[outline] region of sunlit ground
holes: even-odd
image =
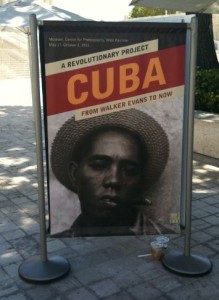
[[[208,163],[205,162],[201,163],[197,161],[193,161],[193,198],[195,199],[204,198],[204,197],[217,195],[219,192],[219,161],[215,159],[216,165],[211,165],[208,161]]]
[[[35,147],[36,147],[34,129],[32,106],[0,106],[0,193],[0,229],[1,237],[10,243],[4,242],[5,247],[0,247],[0,261],[4,263],[10,262],[14,263],[22,259],[16,250],[23,249],[24,256],[27,257],[34,251],[38,252],[38,241],[36,240],[34,244],[35,250],[27,245],[25,251],[22,239],[28,234],[39,235],[39,220],[38,201],[37,178],[36,158]],[[11,242],[14,243],[14,249],[11,248]]]

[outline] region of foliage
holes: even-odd
[[[195,98],[195,109],[209,112],[218,113],[219,113],[219,69],[215,69],[205,70],[198,68],[196,72],[196,77]]]
[[[198,67],[196,73],[195,101],[195,109],[215,113],[219,113],[219,69],[217,68],[218,64],[217,59],[209,64],[215,67],[215,69],[206,68],[202,68]],[[211,15],[201,14],[197,14],[197,17],[202,20],[203,27],[199,31],[199,43],[200,45],[204,44],[204,48],[203,46],[198,47],[198,52],[201,62],[207,61],[207,63],[214,58],[215,60],[215,49],[210,49],[207,47],[213,40],[212,34],[205,28],[211,28],[212,31]],[[134,7],[130,14],[130,18],[134,18],[151,16],[164,15],[166,10],[142,7]],[[168,11],[168,14],[174,14],[176,11]],[[209,38],[210,40],[207,41],[203,39]],[[201,35],[202,39],[200,40]],[[199,51],[200,49],[203,51]]]
[[[137,6],[133,8],[129,16],[131,18],[147,17],[152,16],[165,15],[165,10],[156,8],[138,7]],[[172,11],[168,10],[168,14],[174,14],[175,12],[176,11]]]

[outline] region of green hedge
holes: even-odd
[[[207,111],[205,112],[219,113],[219,69],[204,70],[198,69],[197,68],[196,75],[195,97],[195,109],[198,110]]]

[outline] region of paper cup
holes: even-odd
[[[151,247],[152,260],[157,260],[155,261],[161,260],[164,255],[165,250],[164,247],[163,243],[161,243],[158,241],[154,241],[150,243]]]

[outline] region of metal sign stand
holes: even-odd
[[[212,268],[212,263],[208,258],[198,255],[191,254],[191,210],[192,188],[192,179],[193,147],[194,110],[194,89],[195,81],[196,59],[197,35],[197,18],[191,18],[191,24],[188,24],[186,47],[186,73],[185,96],[184,121],[183,145],[182,180],[182,190],[181,195],[183,208],[183,212],[181,215],[183,223],[185,223],[185,236],[184,253],[177,251],[171,251],[165,255],[162,261],[164,266],[171,271],[180,274],[194,276],[203,275],[209,273]]]
[[[65,275],[69,272],[70,268],[69,262],[62,257],[56,256],[49,258],[47,256],[46,229],[45,212],[44,181],[43,158],[42,133],[40,98],[39,75],[38,45],[37,40],[37,20],[35,15],[31,15],[30,18],[31,46],[31,55],[32,59],[31,64],[31,72],[32,94],[35,121],[36,141],[37,168],[38,182],[39,213],[40,231],[40,255],[31,258],[23,262],[19,267],[18,272],[21,278],[31,282],[42,283],[55,280]]]
[[[182,170],[182,185],[183,189],[181,195],[185,213],[183,215],[185,226],[185,238],[184,253],[179,251],[171,251],[165,255],[162,261],[163,265],[169,270],[179,274],[194,276],[208,274],[212,268],[212,263],[208,258],[198,255],[191,254],[191,213],[192,185],[193,137],[194,115],[194,88],[196,60],[197,26],[197,18],[192,18],[191,22],[188,26],[187,34],[186,53],[187,58],[186,63],[185,105],[184,112],[183,162]],[[32,282],[41,283],[55,280],[61,278],[69,272],[70,266],[67,260],[59,256],[48,258],[47,253],[46,233],[45,210],[44,185],[43,155],[41,114],[40,99],[39,74],[38,48],[37,37],[37,20],[35,15],[30,15],[31,49],[32,64],[31,69],[32,95],[33,101],[36,132],[36,141],[38,184],[39,208],[40,228],[40,255],[29,259],[21,264],[18,271],[21,278]]]

